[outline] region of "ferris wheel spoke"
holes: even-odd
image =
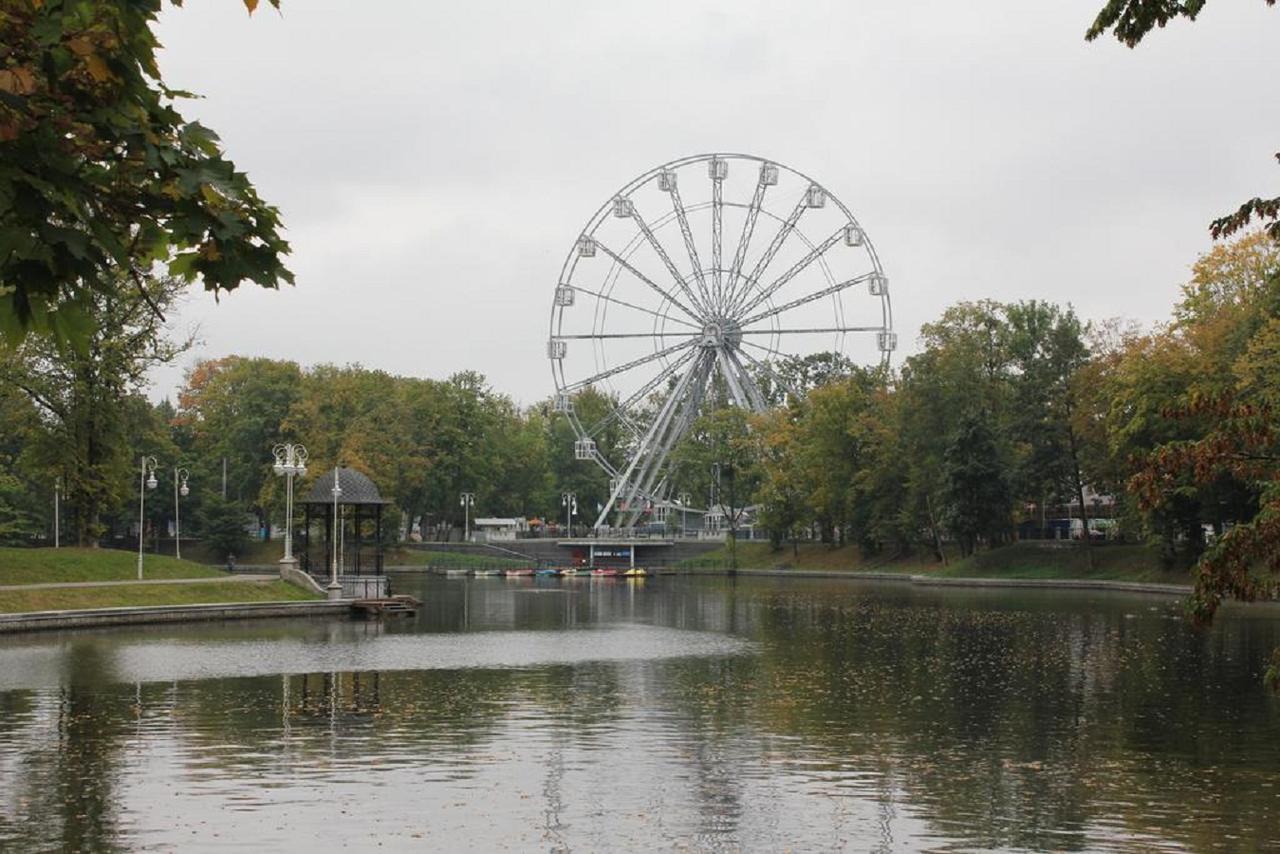
[[[715,293],[714,305],[718,308],[723,308],[723,287],[721,264],[722,254],[723,210],[723,175],[721,171],[722,161],[712,161],[710,172],[712,183],[712,246],[713,262],[712,266],[714,279]]]
[[[709,313],[705,302],[699,300],[698,295],[694,293],[664,248],[653,233],[650,227],[632,204],[631,215],[644,237],[662,261],[675,281],[681,288],[693,304],[702,310],[704,316]]]
[[[746,327],[760,321],[786,312],[798,307],[862,283],[871,281],[879,274],[872,272],[830,285],[826,288],[755,315],[740,322],[741,326]]]
[[[880,332],[885,331],[885,326],[838,326],[830,327],[763,329],[745,329],[739,331],[741,335],[796,335],[834,333],[847,333]]]
[[[595,340],[618,339],[662,339],[674,337],[683,337],[701,335],[700,331],[693,331],[654,332],[631,333],[597,333],[563,334],[555,336],[562,340],[585,339]]]
[[[705,277],[689,223],[686,210],[682,202],[676,181],[671,179],[669,191],[674,213],[678,222],[700,292],[705,302],[710,302]]]
[[[572,392],[592,385],[604,379],[649,363],[693,346],[703,339],[700,338],[692,338],[688,341],[682,342],[606,370],[564,387],[561,392]]]
[[[821,243],[811,249],[809,253],[794,264],[776,280],[741,306],[738,311],[741,315],[751,311],[783,287],[796,276],[824,254],[844,236],[843,226]]]
[[[612,409],[612,411],[594,424],[587,431],[587,435],[593,437],[610,424],[614,422],[625,418],[624,413],[628,412],[649,394],[696,356],[699,351],[689,351],[673,362]]]
[[[773,259],[795,227],[807,206],[808,192],[806,191],[787,218],[780,226],[775,236],[747,278],[748,282],[758,281],[765,270]],[[743,301],[747,292],[746,284],[737,292],[735,305],[730,307],[735,307]]]
[[[621,257],[603,243],[596,242],[595,245],[621,267],[646,284],[668,301],[682,310],[691,318],[700,322],[701,315],[687,306]]]
[[[747,250],[753,235],[756,223],[768,185],[766,178],[766,169],[762,168],[753,197],[748,207],[742,231],[729,274],[727,286],[728,290],[728,301],[731,305],[735,300],[738,281]]]
[[[667,320],[695,329],[700,329],[696,325],[682,319],[651,310],[600,292],[574,285],[574,290],[590,295],[600,300],[630,308],[663,320]]]

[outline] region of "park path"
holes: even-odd
[[[190,578],[129,580],[46,583],[40,583],[17,585],[0,585],[0,592],[51,589],[68,589],[98,587],[138,586],[166,584],[193,584],[227,582],[259,582],[279,580],[279,574],[239,574],[223,576]]]

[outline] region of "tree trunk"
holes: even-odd
[[[1080,506],[1082,525],[1082,534],[1088,567],[1090,571],[1095,570],[1095,564],[1089,527],[1089,518],[1084,498],[1083,483],[1079,461],[1078,446],[1077,438],[1073,428],[1068,425],[1068,441],[1072,464],[1072,468],[1075,484],[1076,496]]]

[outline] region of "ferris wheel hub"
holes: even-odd
[[[703,326],[701,346],[710,349],[735,349],[740,345],[742,338],[741,327],[734,319],[720,318],[707,323]]]

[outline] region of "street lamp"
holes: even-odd
[[[180,530],[179,495],[186,497],[189,493],[188,483],[189,471],[184,468],[174,467],[174,509],[175,531],[175,557],[181,560],[180,549]]]
[[[564,492],[561,497],[562,501],[562,506],[566,508],[568,523],[568,533],[571,538],[573,536],[572,525],[572,518],[577,512],[576,493],[572,492]]]
[[[158,463],[154,456],[142,455],[140,459],[140,505],[139,520],[137,576],[139,581],[143,579],[143,538],[145,518],[145,497],[147,490],[156,488],[158,483],[154,473]]]
[[[55,478],[54,493],[54,508],[55,512],[54,523],[54,548],[60,548],[60,498],[62,485],[60,477]]]
[[[296,567],[297,562],[292,553],[293,509],[293,484],[295,476],[305,476],[306,470],[307,451],[303,445],[289,443],[275,445],[272,450],[275,461],[272,468],[275,474],[286,478],[286,506],[285,551],[281,564],[288,564],[290,568]],[[335,489],[337,486],[337,477],[335,473]]]
[[[339,548],[338,544],[339,536],[338,500],[342,493],[339,481],[339,468],[335,465],[334,474],[334,482],[332,490],[333,502],[333,528],[331,535],[333,550],[331,569],[331,582],[328,588],[328,598],[332,600],[341,599],[342,587],[338,579],[338,570]]]
[[[687,492],[681,492],[678,497],[682,510],[682,519],[681,536],[687,536],[687,510],[691,495]]]
[[[462,492],[460,495],[460,505],[464,507],[464,542],[469,541],[469,510],[475,506],[475,494],[470,492]]]

